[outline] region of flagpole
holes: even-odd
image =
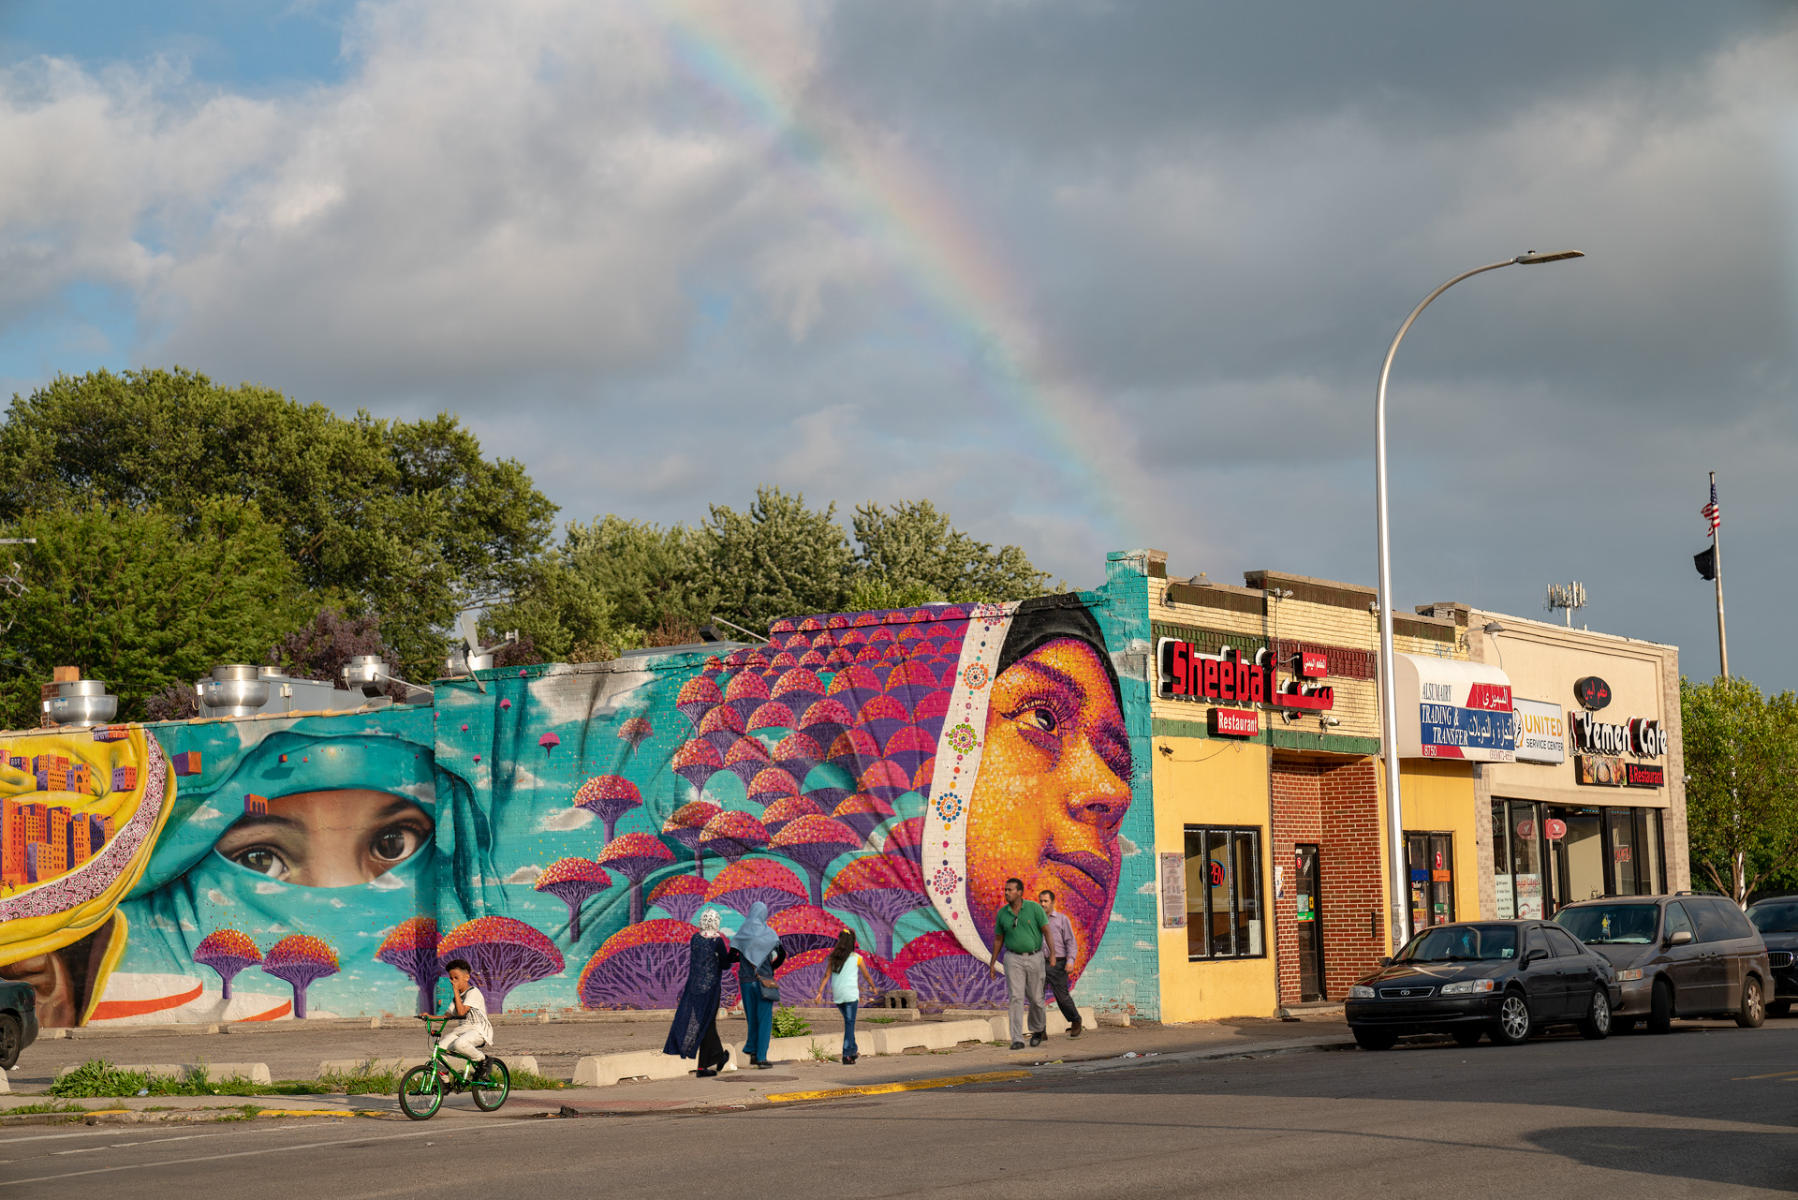
[[[1720,520],[1712,531],[1718,633],[1719,637],[1720,671],[1722,678],[1728,679],[1730,674],[1728,664],[1720,544]],[[1715,495],[1715,472],[1711,471],[1710,478],[1712,494]]]

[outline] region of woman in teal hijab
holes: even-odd
[[[245,744],[260,728],[246,721],[163,728],[177,765],[191,748],[208,769],[180,781],[177,811],[167,825],[142,880],[125,904],[132,940],[106,994],[141,1013],[156,995],[188,1008],[188,1020],[210,1007],[227,1020],[270,1014],[293,983],[286,973],[260,980],[246,972],[228,1000],[211,988],[217,973],[206,940],[211,933],[244,934],[263,956],[285,939],[304,934],[317,980],[309,984],[311,1013],[411,1009],[418,984],[375,957],[383,935],[411,917],[435,914],[436,785],[428,714],[397,712],[345,726],[343,718],[301,721]],[[205,994],[192,998],[196,980]]]

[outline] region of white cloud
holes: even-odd
[[[368,886],[377,890],[397,890],[406,886],[404,881],[390,873],[386,873],[378,876],[369,882]]]
[[[218,906],[228,906],[233,902],[224,892],[217,888],[209,888],[205,893],[207,901]]]
[[[224,818],[225,813],[212,804],[207,802],[195,810],[190,819],[196,822],[213,822]]]
[[[259,895],[270,895],[279,894],[286,890],[281,883],[273,881],[256,882],[253,891]]]
[[[542,873],[543,867],[533,865],[518,868],[505,877],[503,883],[514,885],[534,885]]]
[[[593,813],[586,809],[570,807],[547,815],[539,821],[537,827],[540,831],[553,832],[564,832],[582,828],[591,823],[595,818]]]

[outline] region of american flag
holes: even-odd
[[[1710,487],[1710,496],[1709,501],[1701,510],[1701,514],[1708,522],[1708,536],[1714,537],[1720,525],[1720,508],[1718,504],[1716,485],[1713,480]]]

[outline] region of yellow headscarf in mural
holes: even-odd
[[[116,907],[143,874],[176,792],[166,752],[141,727],[103,726],[90,729],[61,729],[0,735],[0,931],[0,968],[44,960],[57,966],[40,977],[73,980],[70,996],[43,995],[50,983],[32,979],[52,1011],[39,1014],[52,1023],[58,1006],[72,1006],[76,1023],[85,1020],[104,991],[104,983],[125,948],[126,930]],[[48,956],[73,955],[75,960],[57,964]]]

